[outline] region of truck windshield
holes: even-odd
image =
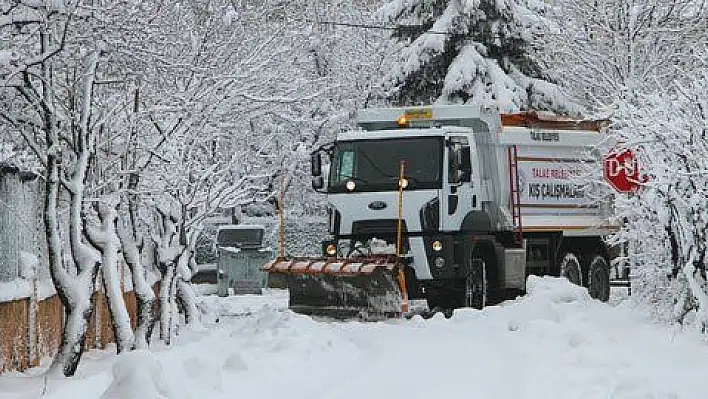
[[[329,192],[348,192],[347,183],[351,181],[349,187],[355,186],[352,191],[388,191],[397,190],[400,161],[405,160],[405,175],[409,183],[407,189],[411,190],[420,189],[437,189],[441,187],[441,172],[442,138],[408,138],[404,139],[390,139],[337,142],[334,152],[330,171]]]

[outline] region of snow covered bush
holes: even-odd
[[[706,181],[703,160],[705,152],[705,102],[706,46],[708,42],[708,9],[705,2],[693,0],[652,0],[639,2],[632,0],[603,0],[591,2],[580,0],[557,0],[547,8],[552,34],[546,36],[541,58],[551,74],[589,109],[596,111],[599,117],[612,119],[609,139],[602,150],[607,151],[612,147],[633,149],[640,157],[640,164],[650,179],[639,192],[629,196],[615,195],[613,199],[619,222],[625,222],[621,232],[610,241],[628,243],[628,256],[632,269],[633,298],[639,303],[648,304],[657,317],[666,321],[684,321],[698,309],[699,323],[705,323],[704,285],[705,273],[703,263],[704,231],[703,212]]]
[[[623,147],[634,149],[640,156],[640,162],[649,178],[640,191],[629,197],[617,196],[615,204],[618,215],[626,220],[626,225],[616,238],[628,240],[630,246],[630,257],[639,281],[635,290],[640,297],[655,305],[660,312],[665,311],[668,304],[672,304],[671,318],[681,324],[692,314],[702,330],[708,333],[708,281],[706,273],[708,242],[708,91],[708,65],[694,74],[678,78],[661,92],[638,95],[617,103],[614,108],[615,121],[612,127],[614,137]]]
[[[141,350],[137,350],[119,356],[111,368],[112,379],[111,383],[99,398],[101,399],[144,398],[174,398],[175,394],[166,379],[163,367],[152,353]]]

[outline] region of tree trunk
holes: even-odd
[[[199,322],[199,311],[198,311],[195,291],[190,283],[180,278],[177,283],[177,296],[185,315],[185,321],[187,325],[192,325]]]
[[[49,370],[49,374],[56,374],[60,368],[64,377],[74,376],[83,352],[88,324],[93,310],[90,294],[72,306],[64,306],[65,316],[65,324],[63,330],[61,343],[58,351]],[[84,282],[88,285],[94,286],[88,282]]]
[[[64,267],[61,257],[61,239],[59,235],[57,202],[58,188],[58,164],[48,167],[47,171],[50,177],[47,181],[47,195],[45,207],[45,222],[49,243],[50,270],[54,284],[65,311],[66,321],[63,328],[61,344],[49,372],[54,373],[61,369],[65,376],[71,376],[75,373],[83,351],[83,346],[90,317],[93,310],[92,298],[96,276],[101,263],[86,253],[86,249],[79,243],[74,243],[72,237],[72,256],[77,268],[77,276],[70,275]],[[82,196],[71,194],[70,229],[75,231],[80,230],[81,219],[77,213],[81,206]],[[58,160],[53,160],[47,164],[51,165]]]
[[[117,352],[121,353],[134,348],[134,336],[123,294],[122,286],[118,269],[118,254],[120,247],[120,241],[116,231],[118,216],[113,203],[99,203],[97,207],[101,226],[99,230],[87,229],[86,234],[91,244],[101,252],[103,285],[108,301],[108,307],[111,315],[112,325],[117,347]]]
[[[170,343],[172,337],[178,335],[179,323],[179,314],[180,316],[177,300],[177,289],[178,275],[175,268],[174,272],[171,279],[171,284],[169,294],[169,321]]]
[[[48,373],[57,373],[61,370],[62,374],[66,376],[74,375],[82,355],[89,319],[93,310],[91,299],[94,283],[98,268],[96,263],[90,272],[76,277],[70,276],[64,267],[62,259],[62,246],[59,232],[57,202],[59,183],[59,172],[58,153],[49,152],[46,172],[47,176],[45,187],[44,220],[48,243],[48,253],[50,272],[56,290],[64,309],[66,321],[63,327],[61,344]],[[79,285],[69,280],[74,278],[79,279]]]
[[[130,322],[130,317],[126,307],[122,291],[119,285],[112,283],[117,277],[117,270],[107,271],[111,269],[104,266],[102,275],[103,279],[104,290],[106,294],[108,306],[111,317],[113,333],[116,341],[117,353],[121,353],[135,348],[134,341],[134,336]]]
[[[176,262],[170,261],[163,265],[164,270],[161,281],[159,294],[160,298],[160,338],[166,345],[170,345],[172,333],[172,316],[174,312],[174,297],[172,294],[174,290]]]
[[[705,285],[705,281],[698,271],[695,264],[697,256],[695,248],[690,248],[689,258],[683,268],[683,272],[693,297],[697,303],[695,307],[696,313],[696,321],[700,323],[702,332],[705,333],[708,328],[708,296],[704,290]]]
[[[83,242],[87,221],[83,213],[85,184],[94,138],[88,126],[93,86],[99,53],[95,52],[90,55],[88,66],[82,82],[81,115],[75,148],[77,157],[71,179],[64,183],[70,195],[69,224],[69,238],[72,258],[77,270],[76,276],[70,275],[63,266],[61,259],[61,240],[58,229],[58,206],[57,202],[60,177],[59,171],[61,163],[61,145],[52,109],[45,110],[45,131],[48,145],[47,168],[47,202],[45,212],[48,217],[46,223],[49,243],[52,248],[51,263],[52,276],[58,293],[65,307],[66,319],[62,336],[62,343],[52,365],[53,371],[62,366],[65,376],[73,375],[78,365],[83,349],[88,321],[93,309],[91,298],[94,291],[94,285],[100,262],[95,253]],[[51,74],[48,70],[48,65],[43,65],[43,75],[46,82],[51,82]],[[50,38],[43,33],[43,47],[47,47],[44,41]],[[44,97],[48,103],[50,98]]]
[[[146,281],[145,275],[145,271],[141,262],[139,249],[133,232],[119,223],[118,226],[118,234],[123,250],[123,256],[130,270],[138,307],[137,312],[137,317],[138,321],[134,336],[134,347],[138,349],[143,349],[148,347],[154,312],[153,309],[155,302],[155,293]]]
[[[196,296],[193,288],[189,282],[196,271],[192,267],[195,248],[196,238],[202,229],[194,229],[188,236],[183,234],[182,243],[185,248],[178,259],[176,271],[176,298],[179,302],[181,308],[185,315],[185,322],[190,325],[199,322],[200,318],[196,303]]]
[[[180,243],[184,240],[179,231],[177,222],[182,215],[175,215],[171,208],[162,208],[158,206],[156,210],[160,218],[158,229],[158,234],[153,235],[153,241],[156,245],[156,254],[158,261],[158,268],[161,273],[161,280],[159,296],[160,300],[160,338],[169,346],[172,336],[176,333],[179,317],[176,300],[178,288],[177,281],[180,275],[179,269],[183,267],[183,263],[188,255],[186,246]]]

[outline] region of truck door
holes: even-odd
[[[445,162],[443,186],[442,210],[442,230],[457,231],[466,215],[472,210],[477,208],[477,197],[474,190],[475,172],[472,168],[474,151],[474,142],[470,142],[467,136],[451,136],[446,141]]]

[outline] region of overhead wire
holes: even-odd
[[[355,28],[384,30],[397,31],[406,30],[423,29],[423,25],[397,25],[393,26],[358,23],[346,22],[332,21],[328,21],[305,19],[304,22],[326,25],[350,27]],[[421,33],[424,34],[428,34],[449,35],[451,32],[446,32],[427,30]]]

